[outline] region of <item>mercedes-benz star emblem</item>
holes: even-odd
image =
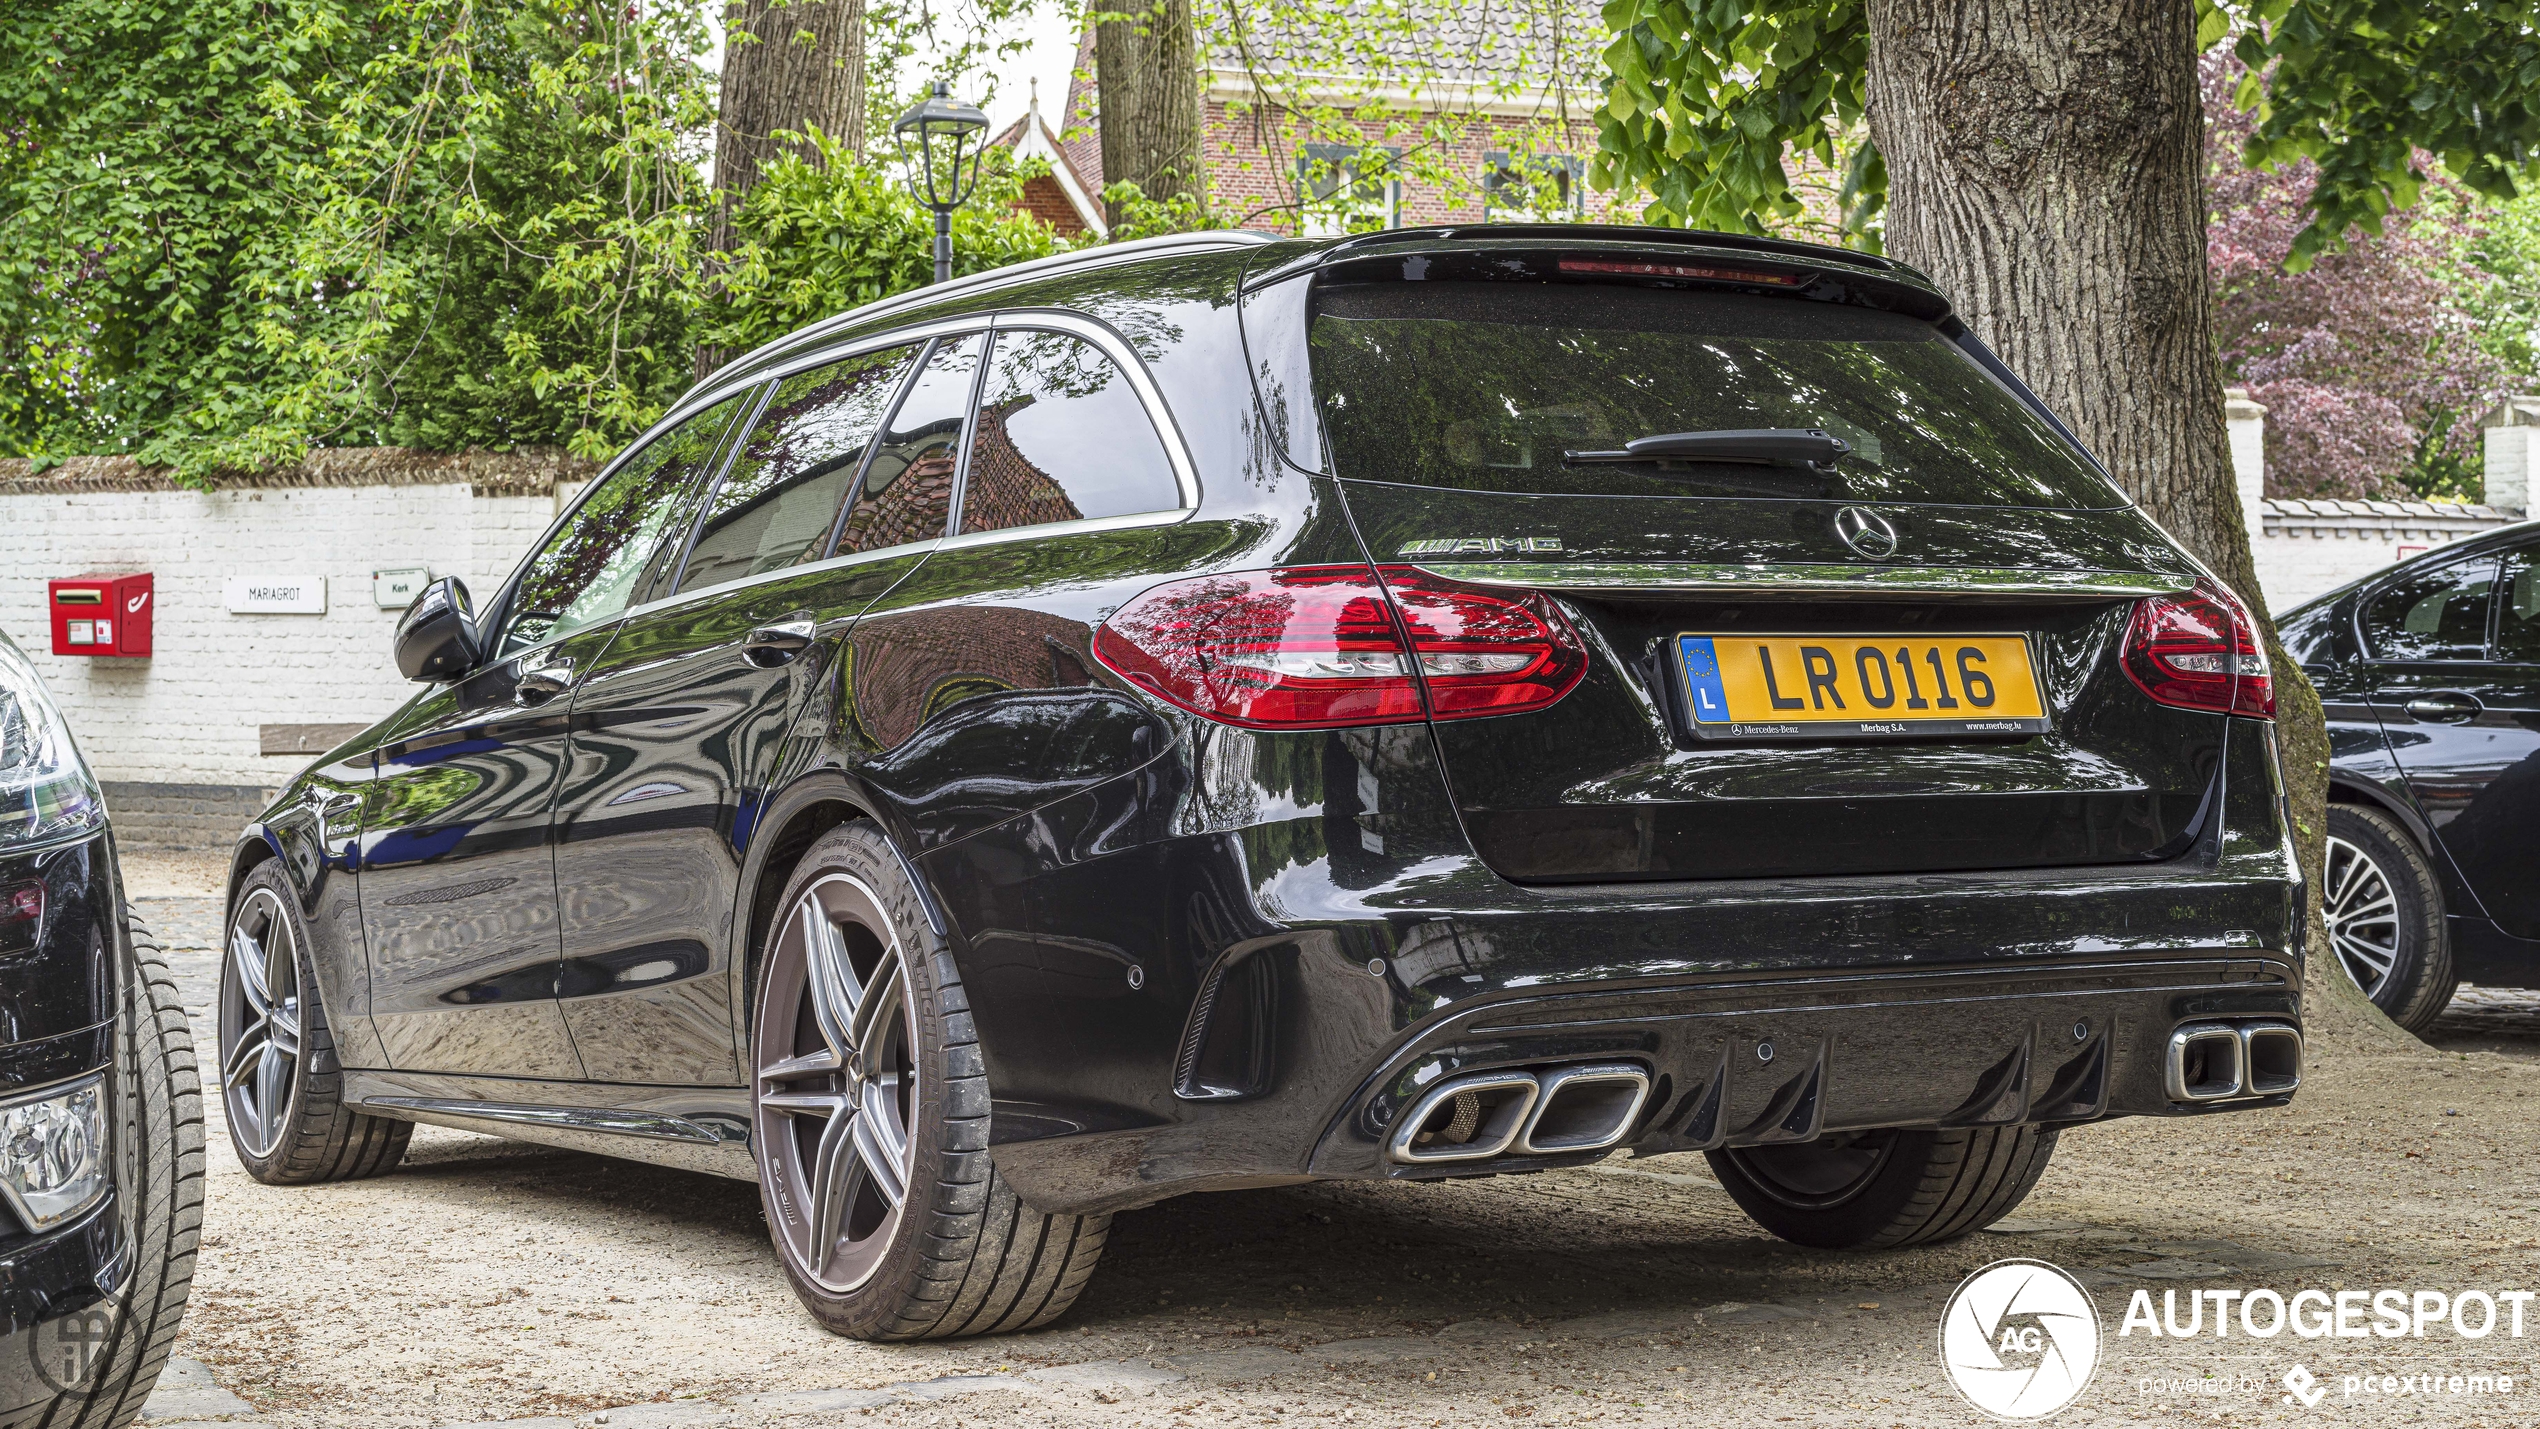
[[[1899,542],[1895,528],[1888,520],[1870,508],[1854,505],[1840,508],[1834,516],[1835,531],[1849,548],[1868,559],[1885,559],[1897,550]]]

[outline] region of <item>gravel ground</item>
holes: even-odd
[[[2107,1333],[2098,1378],[2054,1423],[2289,1423],[2323,1416],[2503,1426],[2540,1423],[2540,1305],[2526,1338],[2163,1339],[2115,1334],[2132,1292],[2206,1289],[2540,1288],[2540,1193],[2529,1160],[2540,1123],[2540,995],[2468,989],[2425,1054],[2318,1057],[2294,1108],[2180,1121],[2129,1120],[2073,1132],[2019,1216],[1955,1245],[1904,1252],[1825,1254],[1772,1241],[1743,1218],[1696,1155],[1424,1187],[1344,1184],[1195,1196],[1119,1217],[1102,1270],[1068,1319],[1036,1335],[938,1345],[870,1347],[821,1334],[794,1304],[767,1243],[753,1186],[422,1127],[403,1170],[378,1180],[303,1190],[261,1187],[239,1170],[216,1123],[204,1246],[179,1361],[147,1417],[166,1425],[222,1420],[292,1429],[428,1429],[485,1423],[638,1426],[1026,1423],[1132,1429],[1327,1420],[1366,1425],[1559,1423],[1956,1425],[1985,1422],[1948,1387],[1934,1350],[1940,1307],[1959,1279],[1992,1259],[2028,1255],[2072,1269],[2093,1289]],[[199,1036],[209,1042],[218,860],[134,855],[128,876],[144,913],[175,948]],[[2344,1394],[2344,1376],[2512,1375],[2509,1395]],[[2296,1403],[2280,1380],[2298,1362],[2330,1391],[2314,1409]]]

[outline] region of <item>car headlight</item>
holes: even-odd
[[[101,1073],[65,1088],[49,1091],[0,1107],[0,1193],[33,1231],[47,1230],[90,1208],[104,1195],[109,1179],[105,1138],[105,1091]]]
[[[29,660],[5,634],[0,632],[0,850],[19,845],[47,843],[84,833],[103,824],[105,817],[104,803],[61,715]]]

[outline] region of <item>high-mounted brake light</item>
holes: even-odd
[[[1335,728],[1517,713],[1552,705],[1578,683],[1586,668],[1586,650],[1559,610],[1541,593],[1486,591],[1438,579],[1414,568],[1347,565],[1229,573],[1172,582],[1148,590],[1116,610],[1096,633],[1093,651],[1105,666],[1161,699],[1220,722],[1256,729]],[[1388,586],[1412,641],[1407,653],[1387,601]]]
[[[1698,279],[1762,284],[1774,286],[1797,286],[1805,280],[1801,275],[1761,270],[1737,269],[1702,265],[1572,258],[1563,258],[1558,261],[1558,271],[1565,273]]]
[[[2269,719],[2276,713],[2271,672],[2253,621],[2236,597],[2211,579],[2200,578],[2191,592],[2179,596],[2149,598],[2138,602],[2128,622],[2122,663],[2129,678],[2155,702],[2175,707]]]

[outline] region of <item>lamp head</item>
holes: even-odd
[[[934,209],[958,208],[978,182],[990,122],[983,110],[950,97],[948,84],[939,80],[931,86],[931,93],[904,112],[891,127],[910,174],[911,187]]]

